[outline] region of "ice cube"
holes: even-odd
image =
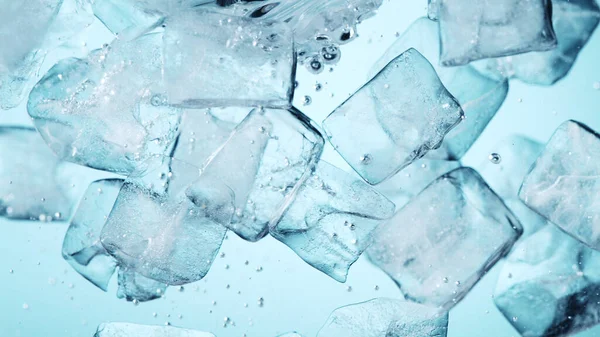
[[[369,301],[345,306],[334,310],[323,327],[319,330],[317,337],[406,337],[410,336],[427,337],[443,337],[447,336],[448,317],[447,313],[440,314],[434,309],[419,304],[388,298],[377,298]]]
[[[528,206],[577,239],[594,249],[600,250],[600,136],[584,124],[574,121],[566,121],[554,133],[540,156],[523,182],[519,195],[520,199]]]
[[[91,4],[94,14],[108,29],[116,35],[121,35],[128,31],[133,31],[140,33],[151,29],[162,23],[166,16],[176,14],[181,11],[189,10],[195,6],[213,2],[215,0],[93,0]]]
[[[490,152],[490,157],[484,159],[482,163],[477,167],[478,171],[493,190],[503,199],[505,203],[518,218],[524,229],[523,236],[529,235],[547,224],[546,219],[542,217],[524,205],[522,201],[518,199],[518,192],[522,182],[532,165],[543,149],[543,145],[531,139],[521,135],[511,135],[497,144]],[[496,160],[494,154],[498,156]]]
[[[428,152],[427,157],[441,159],[458,159],[463,156],[479,136],[504,102],[508,92],[508,79],[493,79],[480,74],[476,69],[469,65],[453,67],[440,67],[439,29],[437,24],[426,18],[419,18],[406,31],[386,52],[376,63],[372,69],[371,74],[375,74],[396,57],[410,48],[416,49],[432,64],[442,83],[453,96],[457,99],[464,111],[465,119],[446,135],[440,149]]]
[[[349,268],[359,257],[369,244],[372,233],[382,220],[392,217],[395,208],[394,204],[362,181],[324,161],[320,161],[315,170],[306,181],[289,195],[282,210],[280,219],[270,225],[270,234],[288,246],[310,265],[340,282],[345,282]]]
[[[587,247],[563,232],[554,226],[547,226],[518,244],[508,258],[502,269],[493,297],[496,305],[517,331],[523,336],[537,337],[548,336],[566,336],[571,335],[600,323],[600,253]]]
[[[220,149],[227,140],[237,124],[221,119],[213,113],[213,109],[207,109],[203,111],[199,111],[194,109],[188,109],[184,111],[180,128],[180,135],[173,153],[173,157],[182,161],[194,164],[201,167],[213,154]],[[249,108],[243,108],[244,113],[248,113]]]
[[[101,233],[101,242],[108,252],[115,257],[120,264],[156,281],[170,285],[179,285],[199,280],[207,273],[219,249],[227,229],[220,224],[229,222],[233,212],[232,201],[228,204],[219,201],[217,208],[210,204],[203,207],[196,207],[185,194],[186,188],[199,177],[199,168],[168,157],[153,157],[145,163],[146,169],[134,172],[130,175],[121,189],[115,204]],[[212,197],[232,200],[231,190],[217,181],[213,181]]]
[[[256,21],[245,18],[235,17],[199,10],[195,10],[167,19],[164,39],[165,61],[165,73],[170,103],[178,106],[198,108],[221,106],[260,106],[280,108],[289,106],[293,96],[295,75],[295,53],[292,33],[285,24]]]
[[[463,112],[457,101],[443,86],[431,65],[419,52],[411,48],[390,62],[384,69],[327,117],[323,123],[329,140],[349,164],[370,184],[377,184],[389,178],[431,150],[439,147],[445,135],[463,119]]]
[[[461,166],[461,164],[457,161],[433,160],[426,158],[422,158],[406,168],[401,172],[397,174],[390,179],[374,187],[395,204],[397,209],[403,206],[432,182],[440,176]]]
[[[28,104],[28,111],[39,131],[53,151],[62,159],[90,167],[123,174],[132,172],[144,160],[155,154],[163,154],[168,150],[176,137],[181,112],[177,109],[165,106],[164,89],[162,85],[162,34],[152,33],[131,41],[116,40],[109,46],[92,52],[87,59],[72,58],[61,61],[46,74],[31,92]]]
[[[320,73],[329,65],[337,63],[341,57],[340,45],[347,43],[358,36],[358,24],[364,20],[374,15],[376,11],[382,4],[384,0],[331,0],[327,1],[297,0],[240,1],[224,0],[229,3],[237,2],[232,6],[217,9],[218,11],[237,16],[243,16],[254,20],[266,22],[272,21],[284,23],[293,30],[297,47],[299,63],[305,65],[310,72]]]
[[[90,184],[79,204],[77,210],[71,220],[63,242],[62,254],[66,261],[80,274],[102,290],[107,291],[108,284],[115,270],[117,264],[113,257],[108,254],[100,242],[100,233],[113,206],[123,183],[123,179],[107,179],[96,181]]]
[[[389,221],[378,228],[368,251],[368,256],[371,261],[389,275],[398,285],[407,299],[446,310],[457,304],[479,280],[502,256],[508,252],[523,230],[518,221],[500,199],[485,183],[472,168],[459,168],[439,178],[414,198]]]
[[[512,77],[517,78],[527,83],[541,85],[552,85],[567,75],[575,62],[580,51],[584,47],[600,21],[600,8],[595,0],[552,0],[552,19],[558,45],[555,49],[544,52],[535,52],[484,61],[477,66],[489,75],[499,77]]]
[[[166,290],[167,285],[145,277],[127,268],[120,268],[118,274],[118,285],[117,298],[124,298],[128,301],[136,301],[141,302],[153,300],[162,297]]]
[[[194,184],[189,191],[190,196],[196,203],[198,199],[204,202],[205,198],[198,198],[207,184],[216,179],[226,182],[232,188],[235,195],[236,214],[228,228],[246,240],[256,241],[268,234],[268,224],[281,214],[280,208],[289,196],[306,180],[314,166],[319,159],[325,142],[321,135],[306,116],[294,109],[287,110],[262,109],[258,108],[251,111],[248,115],[238,126],[220,150],[211,157],[204,167],[200,181]]]
[[[47,146],[35,129],[22,127],[0,126],[0,216],[17,219],[48,221],[55,220],[65,220],[69,218],[79,197],[79,189],[73,186],[78,177],[72,175],[77,173],[79,168],[72,164],[61,162]]]
[[[167,326],[159,326],[141,325],[130,323],[125,323],[112,322],[101,324],[94,335],[94,337],[141,337],[139,336],[148,337],[214,337],[216,336],[210,333]]]
[[[441,64],[447,66],[453,66],[465,64],[475,60],[493,57],[500,57],[534,51],[545,51],[555,48],[557,44],[551,20],[552,6],[550,0],[488,0],[475,2],[462,0],[440,0],[438,10],[439,24],[441,36]]]

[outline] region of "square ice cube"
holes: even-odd
[[[466,64],[472,61],[485,58],[506,56],[534,51],[545,51],[555,48],[557,43],[551,20],[552,5],[550,0],[484,0],[480,1],[450,0],[440,0],[438,10],[439,25],[441,36],[441,64],[447,66],[453,66]]]
[[[392,61],[368,83],[360,89],[326,118],[323,124],[329,140],[346,161],[370,184],[377,184],[389,178],[431,150],[438,148],[447,133],[463,119],[464,114],[458,102],[444,87],[430,63],[417,51],[417,50],[410,48]]]
[[[600,250],[600,136],[595,132],[585,125],[575,121],[567,121],[560,125],[554,133],[529,173],[525,178],[519,194],[520,199],[528,206],[577,239],[594,249]]]
[[[368,250],[368,256],[371,261],[389,275],[399,286],[407,299],[445,310],[448,310],[461,300],[466,294],[499,259],[509,251],[522,232],[520,224],[503,202],[485,183],[474,170],[467,168],[459,168],[437,179],[399,211],[392,219],[379,227]]]

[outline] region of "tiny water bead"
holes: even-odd
[[[365,154],[360,157],[360,161],[362,165],[369,165],[372,161],[372,156],[369,154]]]
[[[600,81],[596,81],[598,82],[594,82],[592,86],[593,86],[593,89],[598,90],[600,90]]]
[[[497,153],[491,153],[488,157],[491,163],[496,164],[500,164],[502,160],[501,156]]]
[[[311,104],[312,102],[312,98],[309,96],[304,96],[303,101],[303,105],[307,106]]]

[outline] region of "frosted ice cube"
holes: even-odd
[[[221,149],[210,158],[204,166],[200,182],[193,184],[188,193],[192,199],[204,202],[204,198],[197,197],[213,179],[224,181],[232,188],[235,195],[236,214],[228,228],[246,240],[256,241],[268,234],[268,224],[281,214],[280,208],[291,194],[304,182],[319,159],[324,145],[324,140],[308,118],[296,110],[253,109],[238,126]]]
[[[437,24],[426,18],[419,18],[405,32],[386,52],[375,64],[372,69],[371,74],[375,74],[387,65],[390,61],[410,48],[414,48],[426,58],[434,68],[442,83],[461,105],[466,118],[446,135],[440,149],[429,152],[426,156],[431,158],[456,160],[463,156],[483,131],[489,122],[500,108],[508,94],[508,79],[492,79],[481,74],[470,65],[451,67],[440,67],[439,29]]]
[[[65,235],[62,248],[62,254],[66,261],[80,274],[102,290],[107,291],[108,284],[115,270],[117,264],[113,257],[108,254],[100,242],[100,233],[112,208],[123,183],[123,179],[107,179],[96,181],[90,184],[80,202],[74,215],[71,219],[69,227]]]
[[[35,129],[22,127],[0,126],[0,215],[8,218],[45,221],[56,220],[64,220],[69,218],[79,197],[80,189],[73,185],[78,181],[79,168],[72,164],[61,162],[46,145]]]
[[[270,225],[270,234],[288,246],[306,262],[339,282],[345,282],[349,268],[359,257],[369,244],[372,233],[382,220],[393,216],[395,205],[362,181],[324,161],[320,161],[312,175],[287,198],[280,219]]]
[[[295,52],[292,32],[285,24],[257,21],[199,10],[187,12],[167,19],[164,38],[165,62],[165,76],[170,103],[178,106],[200,108],[220,106],[260,106],[280,108],[289,106],[293,96],[295,75]]]
[[[129,173],[136,169],[141,162],[153,155],[166,153],[176,137],[181,112],[177,109],[165,106],[164,91],[162,84],[162,34],[152,33],[131,41],[116,40],[109,46],[92,52],[87,59],[70,58],[61,61],[46,74],[31,92],[28,104],[28,111],[42,136],[55,153],[62,159],[95,168],[118,173]]]
[[[145,163],[146,169],[137,171],[130,175],[121,189],[115,204],[101,233],[101,242],[108,252],[115,257],[120,264],[156,281],[171,285],[179,285],[199,280],[207,273],[222,243],[227,229],[220,224],[229,222],[233,212],[232,201],[227,205],[223,202],[215,202],[218,206],[214,207],[210,204],[196,207],[185,194],[186,188],[199,177],[199,169],[195,166],[165,157],[153,157]],[[230,189],[217,181],[213,181],[212,200],[220,198],[232,200],[233,196]]]
[[[516,245],[503,267],[494,294],[494,302],[510,323],[523,336],[537,337],[550,336],[569,336],[600,323],[600,253],[589,248],[553,226],[547,226]]]
[[[441,63],[446,66],[453,66],[466,64],[472,61],[485,58],[506,56],[533,51],[545,51],[555,48],[557,43],[551,20],[552,6],[550,0],[486,0],[477,2],[461,0],[439,0],[438,14],[441,37]]]
[[[592,248],[600,250],[600,136],[585,125],[575,121],[566,121],[554,133],[529,173],[525,178],[519,194],[520,199],[531,208],[574,237]]]
[[[389,178],[430,151],[439,147],[445,135],[463,119],[463,112],[457,101],[443,86],[431,65],[419,52],[411,48],[390,62],[384,69],[327,117],[323,123],[327,136],[335,148],[354,169],[370,184],[377,184]]]
[[[492,76],[517,78],[527,83],[542,85],[552,85],[566,76],[574,64],[580,51],[581,51],[596,28],[600,20],[600,8],[595,0],[552,0],[552,19],[558,45],[555,49],[544,52],[535,52],[484,61],[476,66],[485,73]]]
[[[366,302],[344,306],[333,311],[324,326],[319,330],[317,337],[406,337],[410,336],[427,337],[443,337],[447,336],[448,317],[447,313],[440,314],[434,309],[419,304],[388,298],[378,298]]]
[[[147,337],[214,337],[216,336],[210,333],[167,326],[159,326],[141,325],[130,323],[125,323],[112,322],[101,324],[94,335],[94,337],[138,337],[142,336]]]
[[[503,202],[485,183],[474,170],[467,168],[459,168],[439,178],[414,198],[389,221],[379,227],[368,250],[368,256],[371,261],[389,275],[398,285],[407,299],[446,310],[458,303],[489,269],[504,255],[509,251],[522,232],[520,224]]]

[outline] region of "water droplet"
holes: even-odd
[[[449,279],[446,277],[444,277],[443,280],[444,283],[448,283]]]
[[[513,316],[512,319],[513,322],[517,322],[518,321],[518,317],[517,316]]]
[[[262,266],[258,266],[256,269],[257,272],[261,272],[263,269],[263,267]]]
[[[517,101],[519,102],[517,103],[522,103],[523,101],[522,97],[521,99],[520,97]]]
[[[23,303],[22,307],[24,310],[28,310],[29,309],[29,305],[27,303]]]
[[[314,87],[315,91],[321,91],[322,87],[322,85],[321,84],[317,82]]]
[[[596,81],[598,82],[594,82],[593,85],[593,89],[598,90],[600,90],[600,81]]]
[[[351,286],[347,286],[346,290],[349,292],[353,291],[352,290],[352,287]]]
[[[375,285],[374,290],[377,290],[375,291],[379,290],[379,286],[377,285]]]
[[[133,299],[132,303],[136,306],[140,303],[139,302],[137,299]]]
[[[311,104],[312,102],[312,98],[309,96],[304,96],[303,102],[303,106],[304,105],[306,106]]]
[[[497,153],[491,153],[488,157],[488,158],[493,164],[497,164],[501,163],[502,159],[500,155]]]
[[[312,72],[316,74],[316,73],[320,73],[323,69],[323,65],[322,64],[317,58],[313,58],[309,63],[308,65],[308,69]]]
[[[157,317],[157,313],[155,312],[151,315],[153,315],[153,317]]]
[[[369,165],[372,161],[372,156],[369,154],[364,154],[364,155],[360,157],[360,161],[362,165]]]
[[[180,286],[179,288],[179,292],[184,292],[185,290],[184,286]]]

